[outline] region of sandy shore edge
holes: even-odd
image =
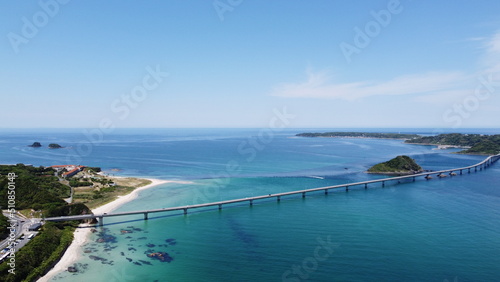
[[[48,281],[60,272],[67,270],[68,267],[73,265],[75,261],[79,258],[79,252],[81,248],[87,241],[90,235],[91,225],[83,224],[74,231],[74,238],[72,242],[65,252],[64,254],[57,264],[44,276],[36,281],[43,282]],[[99,214],[108,213],[116,209],[122,205],[138,197],[139,192],[162,184],[171,183],[184,183],[183,181],[165,180],[143,178],[151,181],[150,184],[137,188],[130,193],[119,197],[115,200],[102,206],[96,208],[91,211],[95,214]],[[120,178],[115,176],[112,178]]]

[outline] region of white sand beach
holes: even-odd
[[[54,276],[62,271],[66,271],[68,267],[73,265],[74,262],[78,259],[81,248],[88,240],[91,231],[90,225],[83,225],[82,223],[81,228],[77,228],[74,234],[74,238],[71,244],[67,249],[63,256],[57,264],[44,276],[36,281],[49,281]],[[140,191],[159,185],[169,183],[187,183],[182,181],[171,181],[155,179],[143,178],[151,181],[150,184],[137,188],[129,194],[119,197],[115,200],[109,203],[92,210],[93,214],[99,214],[108,213],[116,209],[120,206],[136,198]],[[116,176],[112,178],[120,178]]]

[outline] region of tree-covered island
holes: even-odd
[[[404,155],[402,156],[398,156],[386,162],[380,163],[373,166],[366,172],[376,174],[399,175],[407,175],[419,173],[423,171],[422,167],[416,163],[414,159]]]

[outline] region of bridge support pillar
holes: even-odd
[[[416,180],[416,178],[415,177],[412,178],[413,180],[414,183]]]
[[[349,186],[345,186],[347,187],[345,189],[347,193],[349,190]]]
[[[277,202],[280,202],[280,196],[277,196]]]
[[[368,188],[367,183],[364,184],[364,185],[365,190],[366,189]]]
[[[325,189],[324,191],[325,195],[328,195],[328,189]]]
[[[462,175],[462,170],[460,170],[460,175]]]
[[[385,187],[385,181],[382,181],[382,187]]]
[[[468,167],[468,173],[472,172],[471,171],[470,167],[469,169]]]
[[[306,196],[306,192],[302,192],[302,198],[305,198]]]
[[[218,207],[219,210],[223,209],[222,208],[222,204],[219,204]]]
[[[99,222],[99,226],[101,226],[102,228],[103,224],[103,218],[101,215],[98,220]]]
[[[144,220],[148,220],[148,213],[144,213]]]
[[[187,208],[184,208],[183,211],[184,211],[184,215],[188,214],[187,213]]]
[[[477,171],[477,167],[478,166],[474,167],[476,173]]]
[[[253,207],[253,200],[251,200],[249,202],[251,207],[252,205]]]

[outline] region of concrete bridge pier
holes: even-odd
[[[468,172],[470,175],[471,170],[472,169],[468,168]]]
[[[325,195],[328,195],[328,189],[325,189],[324,192]]]
[[[251,200],[249,202],[251,207],[252,205],[253,207],[253,200]]]
[[[385,187],[385,181],[382,181],[382,187]]]
[[[183,211],[184,211],[184,215],[187,215],[187,208],[184,208]]]
[[[305,198],[306,196],[306,192],[302,192],[302,198]]]
[[[222,208],[222,204],[219,204],[218,207],[219,210],[223,209]]]
[[[462,170],[460,170],[460,175],[462,175]]]
[[[280,202],[280,196],[277,196],[277,202]]]
[[[416,181],[416,177],[414,177],[412,179],[414,183]]]
[[[148,213],[146,213],[148,212],[144,213],[144,220],[148,220]]]
[[[103,216],[99,216],[101,217],[98,217],[99,225],[100,226],[102,227],[103,225]]]
[[[364,185],[365,190],[366,189],[368,188],[367,183],[364,184]]]

